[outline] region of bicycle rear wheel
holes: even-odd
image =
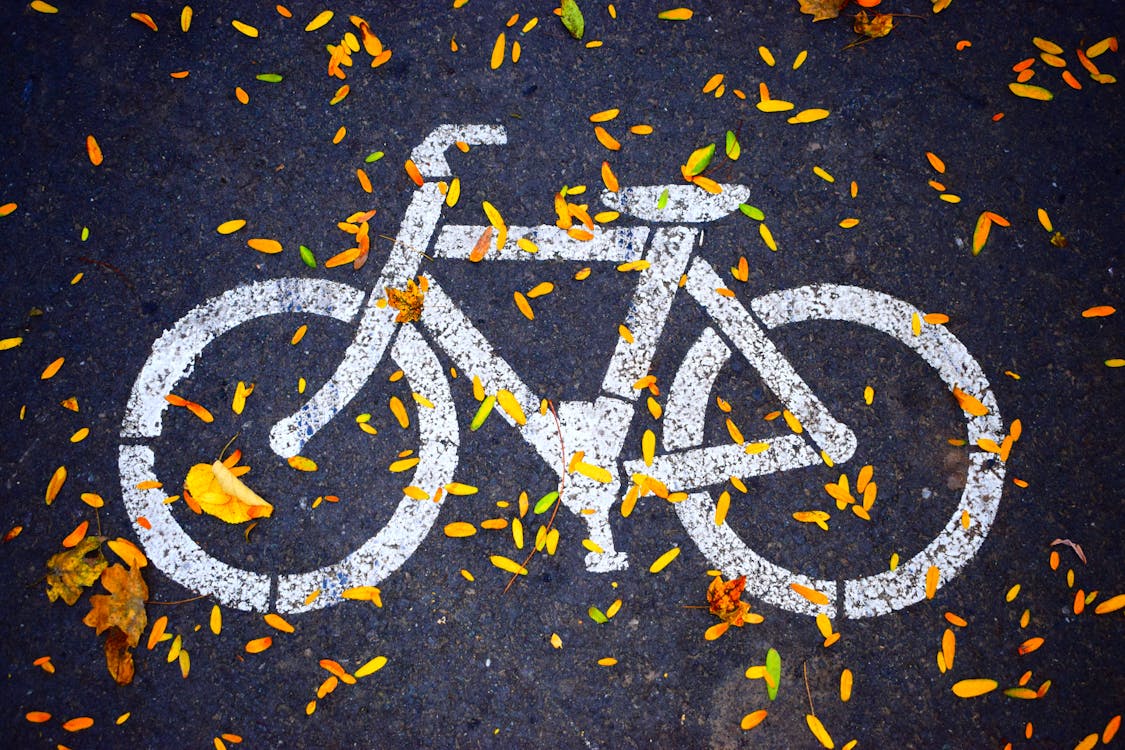
[[[119,459],[124,505],[147,556],[164,574],[194,592],[209,595],[226,606],[253,611],[300,612],[337,604],[346,588],[375,585],[399,568],[427,535],[440,509],[440,504],[402,496],[386,524],[363,544],[338,560],[311,571],[273,574],[250,570],[220,560],[200,546],[175,517],[157,476],[155,444],[164,432],[167,403],[163,397],[190,375],[209,344],[243,324],[269,315],[320,315],[348,324],[355,320],[366,294],[348,285],[321,280],[280,279],[240,286],[195,307],[154,343],[152,352],[135,382],[123,421]],[[402,485],[436,488],[450,482],[457,462],[458,428],[448,384],[436,355],[413,327],[401,326],[389,353],[414,391],[434,406],[417,410],[418,460],[413,476],[402,474]],[[165,487],[178,487],[183,477],[166,478]],[[310,593],[320,590],[320,595],[306,605]]]
[[[689,498],[675,506],[679,518],[705,557],[728,575],[747,575],[747,592],[777,607],[812,616],[821,612],[855,618],[891,613],[925,598],[927,571],[937,568],[940,586],[956,576],[981,547],[995,517],[1001,496],[1004,466],[989,453],[975,450],[970,453],[965,484],[957,508],[939,533],[923,549],[891,571],[839,581],[820,579],[795,573],[760,556],[727,524],[714,524],[716,503],[707,489],[728,482],[730,475],[755,476],[821,463],[819,452],[798,434],[771,439],[768,450],[749,456],[737,444],[703,448],[705,408],[717,377],[733,353],[714,329],[707,328],[689,351],[672,384],[665,412],[664,450],[691,456],[690,488]],[[919,355],[950,389],[956,387],[982,401],[989,413],[978,417],[965,414],[969,445],[975,447],[983,437],[1001,443],[1003,424],[986,376],[961,342],[942,325],[924,325],[916,336],[912,329],[914,316],[923,314],[909,304],[884,294],[856,287],[823,284],[779,291],[756,298],[750,307],[769,330],[798,322],[822,320],[861,324],[893,337]],[[821,606],[798,594],[789,584],[797,584],[823,593],[829,602]],[[722,304],[739,304],[731,299]]]

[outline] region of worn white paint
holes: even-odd
[[[380,276],[370,293],[329,281],[285,279],[246,285],[225,293],[191,310],[157,341],[134,386],[125,414],[119,460],[125,506],[131,518],[146,516],[152,528],[134,527],[151,561],[176,582],[234,608],[298,612],[336,604],[345,588],[381,583],[414,552],[436,520],[441,504],[400,497],[387,525],[358,548],[316,571],[271,576],[230,566],[200,548],[176,521],[160,490],[136,490],[137,483],[156,479],[150,439],[161,436],[167,395],[187,376],[209,342],[251,319],[286,313],[322,315],[356,325],[356,335],[332,377],[296,412],[271,430],[271,447],[281,456],[293,456],[361,390],[389,349],[413,389],[435,405],[417,410],[421,461],[409,482],[430,492],[454,478],[460,434],[448,382],[431,345],[437,345],[467,377],[479,377],[487,393],[510,390],[528,418],[522,426],[500,408],[496,410],[559,476],[563,505],[586,523],[589,538],[605,551],[586,555],[587,569],[602,572],[625,568],[628,557],[614,546],[609,512],[633,474],[648,474],[689,497],[675,506],[678,517],[710,563],[731,575],[746,574],[749,595],[794,612],[862,617],[892,612],[923,598],[926,569],[937,565],[945,582],[958,573],[978,550],[996,514],[1002,489],[1003,466],[974,451],[960,506],[933,542],[894,571],[851,581],[817,580],[780,567],[755,553],[726,524],[714,525],[715,505],[708,490],[735,477],[761,476],[820,463],[822,449],[839,464],[855,453],[856,435],[838,421],[767,337],[766,329],[806,320],[842,320],[878,329],[915,350],[951,388],[957,385],[990,408],[988,416],[967,418],[970,443],[984,436],[999,442],[1003,425],[986,377],[961,343],[943,326],[924,326],[920,336],[911,335],[911,315],[922,313],[898,299],[856,287],[817,285],[762,295],[747,308],[715,290],[726,285],[712,267],[690,255],[701,231],[687,226],[596,228],[592,241],[578,241],[554,226],[510,227],[509,246],[490,249],[484,259],[620,263],[645,258],[624,323],[634,341],[619,340],[603,375],[601,395],[592,401],[559,402],[555,414],[540,414],[538,398],[432,277],[419,327],[394,324],[394,311],[378,305],[387,287],[401,287],[416,274],[428,247],[436,258],[466,259],[485,227],[448,225],[437,232],[443,197],[432,180],[416,190]],[[649,371],[685,267],[688,291],[714,321],[692,346],[667,395],[662,453],[649,466],[638,460],[621,464],[625,438],[641,393],[632,385]],[[740,445],[703,446],[705,414],[715,380],[734,347],[760,375],[764,383],[804,426],[805,434],[762,438],[768,449],[750,454]],[[649,222],[692,224],[715,220],[734,211],[750,195],[747,187],[727,185],[714,197],[689,184],[630,188],[602,195],[608,206]],[[455,141],[499,146],[507,139],[501,126],[442,125],[411,153],[421,173],[430,180],[450,176],[446,152]],[[603,483],[567,467],[580,450],[585,461],[609,472]],[[795,582],[825,593],[829,604],[818,608],[791,590]],[[515,249],[520,237],[536,243],[537,254]],[[303,603],[311,590],[322,594],[308,607]],[[970,513],[970,527],[961,527],[961,510]]]
[[[605,205],[624,214],[646,222],[680,224],[700,224],[718,220],[738,210],[739,205],[747,201],[751,190],[743,185],[720,185],[721,192],[713,195],[692,184],[670,185],[625,187],[616,192],[604,191],[601,197]],[[662,197],[664,202],[661,208]]]
[[[708,493],[696,492],[675,507],[680,519],[709,561],[731,575],[747,575],[747,591],[762,600],[796,612],[814,614],[820,611],[856,618],[890,613],[924,599],[926,570],[935,565],[941,572],[941,585],[956,575],[978,551],[997,512],[1002,491],[1003,465],[974,450],[960,504],[939,534],[921,551],[893,570],[860,579],[818,582],[764,560],[726,525],[714,525],[715,504]],[[912,315],[923,313],[906,303],[872,290],[836,285],[816,285],[762,295],[750,305],[768,328],[809,320],[842,320],[878,329],[910,347],[932,366],[950,389],[956,384],[988,405],[990,413],[983,417],[966,417],[971,441],[984,436],[1000,442],[1001,418],[984,374],[960,342],[943,326],[924,325],[921,336],[911,334]],[[664,418],[676,427],[673,435],[676,448],[689,448],[665,457],[647,472],[666,481],[670,489],[689,489],[724,483],[730,475],[749,476],[738,446],[698,448],[703,439],[703,419],[697,403],[709,401],[709,394],[699,392],[704,385],[709,391],[718,372],[729,357],[729,351],[709,328],[690,352],[701,357],[703,364],[685,360],[686,375],[676,375]],[[692,269],[697,275],[693,293],[705,303],[708,291],[726,301],[713,316],[718,327],[753,364],[760,355],[756,336],[761,329],[738,303],[713,293],[714,278],[697,271],[698,261]],[[819,457],[804,440],[788,447],[795,452],[777,463],[776,471],[819,463]],[[829,604],[820,608],[792,591],[790,583],[807,585],[829,596]],[[800,387],[779,398],[795,415],[807,408],[791,399],[802,397]],[[769,450],[755,456],[767,457],[780,447],[773,441]],[[969,512],[969,528],[962,527],[962,510]],[[746,335],[747,320],[753,327],[753,336]]]

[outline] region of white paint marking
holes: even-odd
[[[650,231],[647,227],[604,228],[595,226],[592,240],[582,241],[569,236],[566,231],[552,225],[510,226],[504,251],[496,249],[496,237],[481,261],[561,261],[622,263],[640,258]],[[434,256],[440,258],[466,260],[487,227],[472,225],[445,225],[440,229],[434,248]],[[531,253],[515,247],[519,239],[527,239],[537,245],[537,252]]]
[[[914,307],[887,295],[856,287],[818,285],[771,293],[754,300],[752,308],[770,328],[807,320],[842,320],[875,328],[908,345],[933,367],[950,388],[956,383],[991,409],[986,417],[966,417],[971,439],[990,437],[998,442],[1003,423],[983,372],[961,343],[943,326],[925,326],[922,336],[913,336],[910,325]],[[958,508],[943,529],[923,550],[894,570],[843,582],[843,614],[855,618],[891,613],[925,598],[925,571],[932,565],[941,570],[940,586],[952,579],[978,551],[998,511],[1003,485],[1004,466],[987,453],[972,451],[965,489]],[[815,614],[821,610],[835,617],[838,591],[836,582],[812,580],[764,560],[726,525],[714,525],[715,506],[709,494],[699,492],[675,506],[678,515],[708,561],[732,575],[748,575],[747,590],[766,601],[798,613]],[[703,443],[703,413],[695,404],[708,401],[709,394],[700,394],[695,384],[703,382],[709,390],[730,353],[708,328],[691,349],[669,395],[665,419],[677,426],[673,438],[678,446],[694,447]],[[686,486],[722,483],[735,470],[723,472],[723,462],[738,458],[730,445],[658,457],[646,473]],[[789,588],[795,581],[828,595],[829,607],[816,607]],[[730,327],[741,315],[721,320],[714,314],[721,327],[745,355],[744,337]],[[713,292],[713,280],[699,273],[692,296]],[[793,460],[793,469],[805,459],[814,464],[817,459],[793,445],[803,456]],[[962,527],[962,510],[969,513],[970,528]],[[644,464],[630,463],[630,470],[645,472]]]
[[[676,374],[671,388],[668,392],[665,411],[662,421],[663,448],[668,451],[676,451],[696,445],[694,434],[695,425],[703,425],[716,378],[730,357],[730,350],[712,328],[707,327],[690,348]]]
[[[176,384],[191,373],[196,359],[207,344],[228,331],[254,318],[265,315],[304,311],[328,316],[347,322],[353,319],[360,307],[365,293],[350,286],[328,281],[284,278],[240,286],[211,299],[191,310],[154,342],[152,353],[139,373],[126,408],[121,433],[122,438],[154,437],[160,434],[162,415],[168,404],[163,397],[172,392]]]
[[[654,186],[624,187],[617,192],[603,191],[601,200],[608,207],[646,222],[661,223],[701,223],[714,221],[738,210],[739,205],[749,198],[750,190],[747,186],[726,184],[720,185],[722,192],[716,195],[709,194],[697,186],[688,184]],[[661,197],[666,193],[667,197],[663,208],[659,208]]]
[[[311,572],[279,577],[276,611],[283,613],[308,611],[340,603],[343,590],[358,586],[375,586],[400,567],[419,546],[436,520],[442,504],[426,500],[418,500],[402,495],[392,516],[378,533],[340,561]],[[391,350],[396,363],[403,371],[411,389],[434,403],[434,408],[416,409],[420,444],[417,454],[420,461],[409,484],[420,487],[430,493],[452,481],[457,462],[458,428],[452,397],[440,362],[430,347],[413,327],[402,326]],[[321,595],[310,605],[304,605],[305,597],[319,588]],[[380,504],[383,498],[375,497],[372,504]]]
[[[827,452],[834,462],[843,463],[853,455],[858,441],[849,428],[835,419],[825,406],[783,356],[761,328],[737,299],[718,294],[715,290],[726,285],[706,262],[696,259],[688,271],[687,291],[701,303],[723,333],[730,339],[749,362],[760,374],[765,384],[800,422],[818,446]]]
[[[512,393],[528,418],[522,428],[502,409],[495,410],[510,424],[517,427],[521,436],[560,477],[566,465],[560,449],[559,427],[569,452],[584,451],[588,462],[606,469],[615,476],[612,483],[598,483],[578,473],[570,473],[562,495],[563,505],[587,523],[589,537],[605,551],[587,555],[586,562],[588,570],[603,572],[625,568],[626,556],[615,549],[609,522],[609,509],[616,500],[620,483],[616,476],[617,462],[633,412],[631,404],[605,396],[593,402],[564,402],[557,405],[558,425],[551,414],[540,414],[538,399],[506,361],[496,355],[490,343],[452,301],[434,278],[426,277],[430,285],[421,321],[432,339],[437,342],[467,379],[478,376],[486,393],[494,394],[502,388]]]
[[[768,328],[806,320],[836,320],[857,323],[874,328],[896,339],[918,353],[940,376],[950,389],[955,385],[977,398],[989,409],[989,414],[978,418],[967,415],[969,445],[975,446],[982,437],[1002,442],[1003,428],[996,401],[983,370],[961,342],[943,325],[923,324],[921,334],[915,337],[911,330],[911,316],[924,314],[908,303],[880,293],[858,287],[833,285],[813,285],[805,287],[775,292],[757,297],[750,306]]]
[[[603,392],[633,401],[637,395],[632,385],[647,374],[678,289],[678,283],[689,260],[698,231],[681,227],[667,227],[656,230],[646,258],[651,265],[639,271],[640,277],[624,322],[634,338],[632,344],[620,337],[617,343],[602,383]]]
[[[732,475],[742,478],[766,475],[822,463],[819,454],[799,435],[786,435],[751,442],[765,442],[769,447],[761,452],[748,454],[743,445],[733,443],[705,448],[693,448],[677,453],[671,453],[654,456],[652,466],[647,466],[641,461],[626,462],[626,471],[631,475],[646,474],[664,483],[670,491],[687,491],[710,487],[727,482]]]
[[[464,125],[443,124],[436,127],[411,153],[411,158],[424,178],[433,180],[451,176],[452,172],[444,153],[458,141],[471,145],[504,145],[508,142],[505,127],[474,124]]]

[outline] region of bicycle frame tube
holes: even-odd
[[[379,304],[387,287],[401,287],[416,274],[437,226],[444,198],[435,180],[449,175],[451,171],[443,153],[456,142],[495,145],[506,144],[505,130],[497,126],[471,125],[441,125],[431,132],[412,153],[412,160],[427,181],[416,190],[405,213],[397,236],[379,278],[368,297],[364,311],[359,321],[355,338],[346,351],[343,360],[329,380],[294,414],[281,420],[270,431],[270,446],[279,456],[288,457],[299,454],[312,437],[353,399],[369,378],[382,358],[395,331],[395,311]]]

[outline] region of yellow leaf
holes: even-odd
[[[287,458],[287,462],[289,466],[299,471],[310,472],[317,471],[318,467],[314,460],[298,455]]]
[[[59,466],[55,471],[49,481],[45,494],[46,505],[50,505],[56,498],[67,478],[67,471],[65,466]]]
[[[101,540],[97,537],[86,537],[73,548],[52,556],[47,562],[48,572],[46,577],[48,598],[52,602],[61,597],[69,606],[75,604],[84,589],[95,584],[108,564],[100,550]]]
[[[354,674],[355,677],[360,678],[370,675],[382,668],[387,662],[387,657],[383,656],[376,656],[357,669]]]
[[[265,622],[272,627],[280,631],[287,633],[294,633],[295,629],[291,624],[279,615],[272,613],[267,613],[264,617]]]
[[[1017,96],[1042,101],[1051,101],[1054,97],[1053,93],[1042,87],[1034,85],[1013,82],[1008,84],[1010,91]]]
[[[446,536],[454,538],[459,538],[471,536],[476,533],[476,528],[470,523],[458,521],[447,524],[444,529]]]
[[[491,555],[490,560],[493,565],[507,572],[520,575],[527,575],[527,569],[522,565],[506,557],[499,555]]]
[[[246,225],[246,221],[243,219],[235,219],[222,222],[217,228],[217,232],[224,235],[233,233],[241,229]]]
[[[819,591],[794,582],[789,585],[793,591],[814,604],[821,606],[829,604],[829,598],[823,593]]]
[[[810,730],[823,747],[830,749],[834,748],[834,742],[818,718],[812,714],[806,714],[806,721]]]
[[[379,588],[372,586],[359,586],[344,590],[341,595],[345,599],[361,601],[370,601],[378,607],[382,607],[381,592]]]
[[[799,0],[801,12],[813,16],[813,22],[817,21],[830,19],[838,17],[841,8],[846,4],[847,0]]]
[[[216,461],[212,464],[196,464],[190,469],[184,485],[185,491],[191,495],[203,511],[228,523],[241,523],[255,518],[270,517],[274,507],[251,490],[240,480],[220,461]]]
[[[651,573],[655,574],[660,572],[678,556],[681,551],[679,547],[673,547],[664,553],[651,564],[649,569]]]
[[[137,568],[145,567],[148,563],[147,558],[139,548],[131,542],[122,538],[118,538],[107,542],[107,546],[130,567]]]

